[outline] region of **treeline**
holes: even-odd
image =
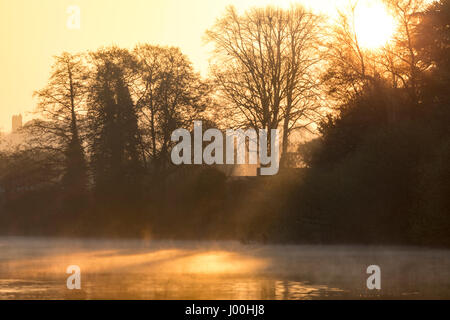
[[[388,243],[450,246],[450,174],[449,87],[450,1],[444,0],[428,6],[421,0],[388,0],[386,4],[399,23],[395,38],[383,48],[369,50],[360,46],[354,24],[355,5],[340,13],[338,21],[333,23],[298,6],[286,10],[271,7],[251,9],[241,15],[231,6],[206,34],[206,40],[214,45],[210,79],[202,79],[179,49],[142,44],[131,50],[113,47],[76,55],[65,53],[56,57],[48,85],[35,93],[38,102],[37,117],[21,131],[26,141],[15,149],[0,153],[0,232],[11,234],[39,234],[207,239],[239,239],[246,241],[314,242],[327,243]],[[226,168],[200,166],[175,166],[170,162],[171,134],[177,127],[192,128],[193,120],[203,120],[203,127],[273,129],[281,130],[281,170],[277,176],[246,179],[229,179]],[[297,138],[307,133],[316,135],[315,139],[300,145]]]
[[[188,59],[177,49],[146,45],[139,45],[132,51],[115,47],[102,48],[95,52],[74,55],[65,53],[55,59],[48,85],[35,93],[38,103],[37,110],[38,117],[23,128],[21,133],[25,141],[13,151],[3,155],[1,184],[4,189],[4,201],[2,211],[2,226],[6,232],[16,232],[71,235],[71,234],[139,236],[150,233],[153,218],[165,221],[166,205],[178,201],[172,198],[169,181],[175,170],[170,162],[171,134],[177,128],[191,126],[194,119],[201,119],[210,99],[210,86],[194,72]],[[195,175],[197,168],[190,170]]]
[[[318,94],[312,69],[321,59],[313,56],[320,18],[298,6],[288,10],[272,8],[254,9],[239,17],[233,7],[207,32],[207,37],[216,47],[212,79],[203,79],[194,71],[188,58],[177,49],[143,44],[131,50],[113,47],[80,54],[65,53],[56,57],[47,86],[34,94],[38,101],[36,118],[21,131],[26,141],[13,151],[5,153],[0,183],[4,189],[1,223],[4,232],[74,234],[179,237],[240,237],[246,228],[241,226],[239,203],[245,203],[246,190],[236,193],[234,183],[227,183],[227,166],[220,169],[198,166],[176,167],[170,162],[171,134],[176,128],[192,128],[193,120],[202,120],[204,130],[211,127],[269,129],[285,126],[283,150],[287,149],[288,138],[293,131],[310,126],[319,116],[314,98]],[[238,36],[227,31],[246,25],[246,32]],[[259,32],[259,43],[254,41]]]

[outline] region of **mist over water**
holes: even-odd
[[[0,238],[0,299],[281,299],[388,298],[412,299],[421,298],[450,298],[450,251],[400,247],[329,246],[309,245],[281,246],[243,245],[237,242],[140,241],[128,240],[113,241],[34,238]],[[366,268],[373,264],[381,266],[381,290],[368,290],[366,286]],[[70,265],[78,265],[81,269],[81,290],[68,290],[66,286],[66,268]]]

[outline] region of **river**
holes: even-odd
[[[408,247],[329,246],[325,245],[244,245],[237,242],[212,242],[139,240],[98,240],[0,237],[0,299],[356,299],[450,299],[450,250],[444,250]],[[366,285],[367,269],[371,265],[380,266],[381,290],[369,290]],[[69,276],[65,271],[69,265],[79,266],[81,273],[81,290],[69,290],[66,283]]]

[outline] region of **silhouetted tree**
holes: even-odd
[[[140,111],[142,124],[144,128],[145,147],[153,169],[157,173],[166,168],[170,162],[171,138],[172,131],[182,127],[191,128],[194,120],[200,120],[201,114],[210,103],[209,95],[210,87],[207,83],[201,80],[199,74],[195,73],[188,58],[177,48],[169,48],[147,45],[141,45],[136,47],[133,53],[136,57],[138,64],[137,74],[138,78],[134,88],[137,95],[137,105]]]
[[[398,22],[399,27],[394,36],[394,45],[385,48],[389,56],[396,58],[396,62],[392,63],[390,70],[393,74],[400,79],[402,84],[410,96],[411,102],[416,103],[420,103],[418,81],[423,68],[417,56],[418,53],[414,47],[414,41],[417,31],[417,26],[420,21],[421,12],[426,8],[426,0],[384,0],[388,7]]]
[[[285,162],[283,159],[287,152],[290,134],[297,129],[309,129],[311,124],[315,123],[320,116],[318,99],[318,73],[317,66],[321,59],[318,49],[320,33],[320,17],[308,12],[299,5],[287,10],[270,7],[249,10],[240,16],[234,7],[228,7],[226,14],[206,34],[207,40],[215,45],[214,56],[215,64],[212,71],[222,97],[231,109],[228,116],[234,126],[269,129],[276,129],[281,125],[283,131],[282,154],[282,166]]]
[[[450,43],[450,28],[448,27],[450,19],[450,1],[444,0],[432,3],[420,16],[420,22],[417,26],[415,32],[415,37],[413,43],[414,49],[417,54],[417,62],[424,71],[421,74],[421,97],[423,101],[434,104],[447,105],[447,110],[450,99],[450,95],[447,86],[450,79],[450,49],[448,44]]]
[[[138,125],[137,108],[132,99],[130,91],[130,85],[136,66],[135,58],[126,50],[112,47],[101,49],[91,54],[92,74],[88,103],[88,114],[91,155],[91,160],[96,193],[103,200],[108,199],[112,201],[126,201],[132,204],[134,199],[139,199],[142,193],[143,161],[140,150],[140,133]]]
[[[64,170],[62,180],[64,190],[70,207],[79,202],[86,194],[87,182],[87,165],[80,135],[80,118],[86,109],[85,99],[86,101],[87,83],[86,68],[82,56],[65,53],[55,57],[55,62],[52,68],[52,73],[47,86],[34,94],[38,99],[37,113],[42,116],[43,120],[37,120],[28,125],[27,129],[31,131],[28,139],[33,148],[43,148],[54,151],[56,150],[64,154],[63,166]]]

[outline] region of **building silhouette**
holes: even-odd
[[[13,115],[12,118],[12,131],[13,133],[22,128],[22,115],[20,114],[18,115]]]

